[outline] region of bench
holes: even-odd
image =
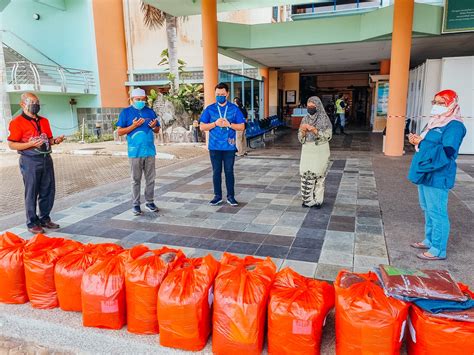
[[[253,120],[247,122],[246,131],[246,135],[248,146],[252,149],[256,148],[252,146],[252,142],[258,139],[257,141],[264,142],[265,134],[269,132],[272,132],[279,127],[285,126],[285,123],[281,120],[276,116],[271,116],[262,120]]]

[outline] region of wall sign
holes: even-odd
[[[444,7],[443,22],[442,33],[469,32],[474,31],[474,0],[445,0]]]

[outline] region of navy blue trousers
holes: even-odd
[[[50,213],[53,207],[55,196],[55,180],[53,162],[51,156],[49,155],[28,156],[22,155],[19,160],[21,175],[22,173],[25,189],[25,206],[27,222],[27,227],[30,228],[37,225],[51,221],[50,217]],[[37,205],[39,210],[39,216],[37,213]]]
[[[210,158],[212,166],[213,172],[213,177],[214,195],[217,196],[222,197],[222,168],[224,167],[225,180],[226,180],[227,197],[234,197],[234,170],[233,172],[235,157],[235,151],[215,150],[210,150]]]

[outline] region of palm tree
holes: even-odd
[[[177,18],[158,9],[142,1],[140,6],[144,16],[144,22],[147,27],[151,29],[157,29],[162,27],[165,25],[167,36],[167,41],[169,61],[169,66],[171,82],[171,92],[176,93],[179,88],[179,69],[177,43]]]

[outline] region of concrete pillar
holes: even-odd
[[[390,59],[384,59],[380,61],[380,75],[386,75],[390,74]]]
[[[264,85],[264,118],[267,118],[269,115],[269,88],[270,90],[269,81],[269,69],[266,67],[262,68],[260,68],[260,74],[262,77]]]
[[[215,92],[214,88],[218,82],[218,46],[217,23],[217,5],[216,0],[202,0],[201,6],[202,12],[202,33],[203,55],[204,87],[204,96],[205,106],[206,106],[215,102]]]
[[[0,30],[0,141],[6,141],[8,134],[8,128],[11,118],[11,112],[9,95],[6,89],[7,81],[6,68],[3,49],[2,42],[2,33]]]
[[[391,54],[390,77],[389,98],[386,137],[385,155],[390,156],[399,156],[403,155],[404,134],[405,121],[409,74],[410,54],[412,38],[412,31],[414,8],[414,0],[396,0],[394,5],[393,28]]]

